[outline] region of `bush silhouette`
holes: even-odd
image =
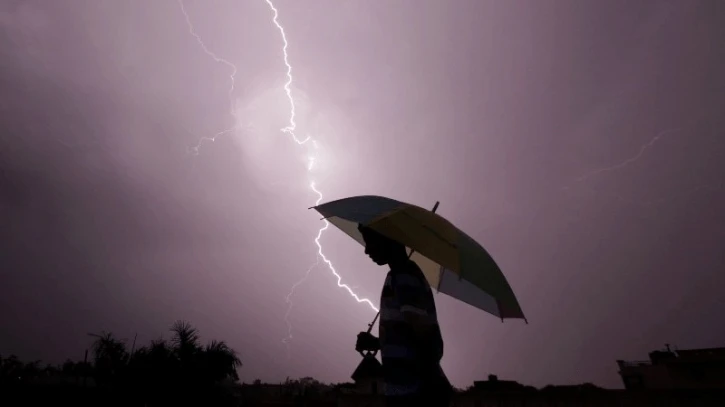
[[[14,356],[0,359],[0,386],[21,397],[15,399],[24,404],[48,399],[56,403],[62,400],[82,405],[88,404],[153,406],[198,404],[209,405],[234,405],[233,385],[238,383],[237,369],[243,366],[237,352],[223,341],[213,340],[202,346],[198,330],[186,321],[177,321],[171,327],[169,340],[159,339],[130,352],[125,342],[106,332],[96,336],[91,348],[91,363],[77,362],[69,360],[57,367],[51,366],[41,367],[40,361],[24,363]]]

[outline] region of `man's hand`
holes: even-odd
[[[357,352],[361,352],[365,351],[374,352],[378,351],[380,348],[379,339],[368,332],[360,332],[357,337],[356,347],[355,348]]]

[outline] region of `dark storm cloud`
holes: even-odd
[[[446,344],[445,368],[458,386],[492,373],[537,385],[588,381],[617,386],[615,358],[639,358],[667,341],[682,347],[722,346],[725,227],[723,211],[725,56],[719,44],[725,22],[719,1],[641,3],[558,1],[527,2],[463,1],[399,1],[382,7],[366,2],[279,2],[280,20],[286,27],[300,104],[300,133],[317,131],[327,159],[319,186],[327,199],[363,193],[384,194],[425,206],[441,200],[440,212],[480,240],[501,264],[531,324],[504,323],[442,296],[437,297]],[[281,40],[264,2],[188,3],[187,10],[208,46],[238,67],[235,102],[253,117],[240,117],[264,131],[241,133],[204,146],[199,157],[186,154],[199,139],[234,125],[226,96],[230,71],[204,54],[189,32],[176,2],[25,2],[4,2],[1,9],[0,194],[1,352],[53,361],[82,357],[90,332],[105,330],[142,340],[158,337],[175,318],[190,319],[208,336],[226,340],[242,354],[244,379],[280,380],[289,375],[345,381],[359,359],[352,349],[355,334],[375,314],[352,300],[324,267],[317,267],[294,294],[292,357],[286,354],[285,296],[315,259],[318,219],[307,209],[317,197],[307,190],[304,154],[280,132],[289,109],[282,94]],[[344,281],[375,301],[384,273],[368,264],[359,247],[332,231],[321,240]],[[583,175],[627,162],[656,136],[671,129],[628,165],[576,181]]]

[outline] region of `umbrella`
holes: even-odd
[[[380,196],[365,195],[346,198],[322,204],[314,207],[326,220],[363,245],[364,241],[357,224],[366,226],[404,245],[413,251],[411,259],[417,263],[432,288],[503,319],[526,319],[512,290],[502,272],[491,256],[480,244],[440,215],[415,205]]]

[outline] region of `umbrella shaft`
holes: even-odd
[[[378,319],[380,314],[379,310],[376,315],[372,321],[368,326],[367,333],[370,333],[374,325]],[[438,201],[437,201],[434,206],[432,210],[433,213],[435,213],[438,207],[440,202]],[[414,254],[415,250],[411,249],[411,250],[408,256],[409,260],[413,254]]]

